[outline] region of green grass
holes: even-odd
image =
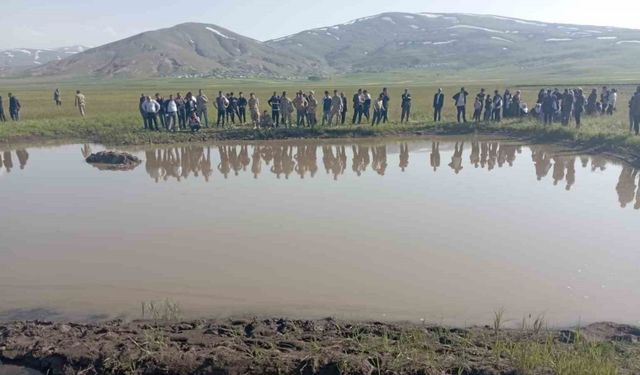
[[[528,120],[521,121],[507,120],[500,123],[456,124],[453,102],[448,98],[460,88],[456,86],[444,87],[447,99],[444,114],[444,122],[437,124],[432,121],[431,101],[437,86],[411,81],[392,80],[384,84],[389,87],[391,97],[390,124],[373,128],[367,124],[360,127],[344,126],[335,128],[254,130],[249,126],[237,126],[223,130],[207,128],[195,135],[188,132],[174,134],[143,131],[138,108],[138,99],[141,93],[150,94],[159,92],[164,95],[202,88],[212,101],[217,91],[256,92],[262,103],[261,108],[266,110],[266,101],[273,91],[314,90],[318,93],[335,88],[349,96],[361,86],[376,94],[384,83],[362,76],[357,87],[353,79],[336,82],[290,82],[259,80],[165,80],[143,81],[81,81],[56,84],[21,81],[8,81],[3,91],[12,91],[23,103],[22,121],[18,123],[0,123],[0,142],[9,144],[55,140],[63,142],[75,141],[119,145],[179,143],[196,141],[282,139],[287,138],[331,138],[409,135],[420,133],[447,135],[477,132],[502,134],[528,138],[536,142],[571,142],[579,145],[627,154],[640,155],[640,138],[629,134],[627,102],[635,86],[620,86],[618,109],[613,116],[585,117],[582,128],[555,126],[544,127],[536,121]],[[406,85],[413,93],[413,111],[410,125],[399,125],[399,96]],[[81,119],[72,104],[73,93],[77,87],[87,96],[87,118]],[[511,91],[521,89],[525,101],[532,107],[540,86],[510,86]],[[505,87],[503,83],[468,84],[467,90],[473,95],[483,86],[491,93],[495,88],[503,92]],[[61,87],[64,105],[61,109],[53,106],[52,93],[55,87]],[[209,108],[210,118],[215,118],[215,109]],[[587,90],[591,85],[582,86]]]

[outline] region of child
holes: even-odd
[[[200,120],[197,115],[196,112],[193,112],[190,117],[189,120],[189,126],[192,132],[195,132],[200,130],[201,128],[201,124]]]

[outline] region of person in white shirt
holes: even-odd
[[[176,132],[177,116],[177,110],[178,110],[176,101],[173,99],[173,95],[170,95],[167,101],[167,107],[165,124],[167,129],[167,131],[171,131]]]
[[[617,89],[612,89],[609,94],[608,99],[607,111],[606,113],[610,115],[613,115],[613,113],[616,109],[617,99]]]
[[[158,102],[154,100],[149,96],[147,96],[145,101],[142,107],[144,112],[146,116],[145,129],[159,131],[157,116],[160,106]]]
[[[468,93],[463,86],[460,91],[460,92],[454,95],[453,99],[455,102],[457,110],[457,117],[458,123],[465,122],[466,124],[466,106]]]

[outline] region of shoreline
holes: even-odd
[[[342,321],[329,318],[318,320],[263,319],[175,320],[140,320],[131,322],[115,321],[91,324],[20,321],[0,324],[0,363],[30,368],[51,374],[150,374],[154,373],[177,374],[461,374],[637,374],[640,369],[640,328],[612,323],[597,323],[571,329],[547,329],[543,318],[524,320],[520,329],[505,329],[497,315],[492,325],[466,328],[453,328],[427,324]]]
[[[408,125],[399,125],[395,124],[376,127],[366,126],[323,127],[307,128],[284,128],[255,130],[247,127],[225,128],[206,128],[197,133],[183,132],[174,133],[160,132],[153,132],[127,127],[125,131],[113,132],[114,128],[99,126],[88,129],[84,127],[60,129],[52,128],[45,132],[21,127],[17,133],[4,134],[0,128],[0,144],[12,147],[17,144],[36,144],[93,143],[111,147],[182,144],[191,143],[243,141],[292,140],[306,139],[315,140],[333,140],[371,138],[412,137],[443,137],[476,135],[490,137],[503,137],[517,141],[535,144],[544,143],[553,144],[587,154],[604,154],[635,166],[640,166],[640,137],[629,134],[620,134],[604,131],[583,130],[555,125],[545,126],[533,121],[522,120],[500,123],[459,124],[455,123],[419,123]]]

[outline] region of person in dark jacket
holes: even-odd
[[[2,96],[0,96],[0,122],[6,122],[6,119],[4,111],[4,106]]]
[[[485,88],[481,88],[480,92],[478,93],[476,97],[480,100],[481,104],[480,113],[482,113],[485,104],[486,92]]]
[[[460,92],[454,95],[453,99],[457,109],[457,117],[458,123],[462,123],[462,122],[466,123],[466,109],[468,93],[463,86],[460,91]]]
[[[346,120],[346,117],[348,109],[348,100],[344,92],[341,92],[340,94],[340,98],[341,96],[343,107],[342,105],[341,120],[341,125],[344,125]]]
[[[234,123],[235,125],[235,117],[237,113],[238,103],[238,98],[236,97],[235,96],[233,92],[231,92],[228,97],[227,116],[227,123],[229,123],[229,119],[233,125]]]
[[[633,127],[636,135],[640,135],[640,86],[638,86],[636,92],[632,98],[630,104],[630,116],[633,120]]]
[[[384,123],[388,122],[388,117],[389,107],[390,97],[388,93],[388,90],[385,86],[382,91],[382,96],[383,94],[382,100],[383,104],[382,121]]]
[[[363,108],[364,100],[363,95],[363,91],[362,89],[358,89],[358,91],[354,94],[352,99],[353,107],[353,113],[352,124],[360,124],[363,112],[362,110]]]
[[[493,100],[493,120],[499,122],[501,121],[501,118],[503,114],[504,101],[503,97],[499,94],[498,90],[495,90]]]
[[[14,121],[19,121],[20,119],[20,114],[21,106],[20,102],[18,98],[12,95],[12,93],[8,93],[9,101],[9,110],[11,118]]]
[[[364,101],[362,110],[362,114],[366,119],[367,122],[371,121],[370,120],[371,108],[372,102],[372,98],[368,91],[369,90],[364,90],[363,93]]]
[[[545,125],[553,123],[553,119],[554,115],[557,110],[557,104],[556,99],[551,90],[548,90],[547,93],[543,99],[542,105],[542,109],[544,120]]]
[[[404,92],[401,97],[401,125],[405,120],[408,124],[411,111],[411,103],[412,99],[411,94],[410,94],[408,89],[405,89]]]
[[[166,115],[165,109],[166,109],[165,105],[165,101],[163,97],[161,97],[159,93],[155,93],[155,100],[160,106],[159,113],[158,111],[158,116],[160,120],[161,127],[165,128],[165,113]]]
[[[238,119],[240,124],[245,124],[246,122],[246,108],[248,104],[248,101],[244,96],[242,92],[239,93],[238,102]],[[284,117],[283,115],[283,119],[284,121]]]
[[[275,127],[279,127],[280,121],[280,98],[275,91],[272,96],[268,101],[268,104],[271,108],[272,113],[271,114],[272,121]]]
[[[144,129],[147,129],[147,117],[145,112],[143,108],[143,104],[144,104],[146,100],[146,96],[143,92],[140,97],[139,100],[139,111],[143,120]]]
[[[592,89],[591,93],[587,99],[586,114],[591,116],[597,113],[597,104],[598,98],[597,89]]]
[[[576,128],[580,128],[581,124],[581,120],[582,114],[585,110],[586,99],[583,92],[582,88],[578,88],[575,93],[574,110],[574,115],[576,123]]]
[[[323,126],[330,121],[331,113],[332,98],[330,95],[329,91],[325,91],[324,96],[322,100],[323,115],[322,118],[322,126]]]
[[[503,96],[502,97],[502,112],[503,118],[508,118],[513,116],[512,99],[512,94],[511,94],[509,89],[506,89]]]
[[[434,116],[434,122],[438,122],[441,121],[441,115],[444,104],[445,97],[442,88],[439,88],[437,92],[434,96],[433,102]]]

